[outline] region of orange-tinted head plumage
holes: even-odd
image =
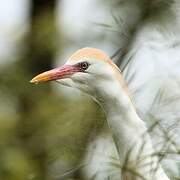
[[[86,47],[87,48],[83,48],[76,51],[69,59],[69,61],[74,61],[85,58],[89,57],[90,58],[94,58],[98,60],[110,61],[110,60],[107,54],[104,52],[98,49],[94,48]]]

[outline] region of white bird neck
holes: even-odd
[[[162,180],[168,180],[160,165],[156,173],[157,174],[152,174],[152,168],[151,163],[156,166],[158,162],[157,157],[151,156],[154,152],[151,141],[150,136],[149,136],[145,125],[143,121],[139,118],[128,94],[123,87],[125,82],[120,82],[114,79],[114,82],[102,83],[98,85],[102,88],[100,93],[98,89],[96,93],[96,98],[104,110],[106,114],[107,120],[113,136],[117,149],[119,153],[120,162],[123,164],[128,154],[128,160],[130,161],[127,165],[128,167],[130,162],[130,165],[135,171],[144,176],[149,180],[155,179]],[[123,179],[126,179],[126,174],[125,174]],[[136,161],[139,158],[140,163]],[[150,164],[149,166],[145,166],[145,164]],[[133,177],[129,179],[134,179],[134,174]],[[141,179],[140,177],[136,179]]]
[[[116,79],[113,81],[115,82],[103,83],[100,84],[101,88],[101,92],[98,93],[96,92],[97,95],[96,98],[105,112],[107,118],[108,124],[112,131],[112,133],[115,139],[118,150],[123,157],[124,153],[131,147],[126,147],[132,145],[131,143],[126,143],[133,139],[135,133],[136,135],[137,133],[142,134],[147,131],[144,123],[138,116],[130,98],[128,94],[124,88],[125,84],[125,82],[120,82]]]

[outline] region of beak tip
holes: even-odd
[[[31,83],[38,84],[38,81],[34,78],[29,81]]]

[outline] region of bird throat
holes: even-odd
[[[129,145],[131,145],[134,143],[126,143],[132,141],[133,141],[134,135],[135,134],[142,134],[147,131],[143,121],[139,118],[128,94],[121,85],[121,83],[115,81],[113,82],[109,86],[105,86],[110,88],[105,88],[105,87],[101,89],[101,92],[96,92],[96,99],[99,103],[102,108],[105,112],[108,124],[110,129],[112,133],[113,138],[120,156],[120,160],[123,161],[128,149],[130,149]]]

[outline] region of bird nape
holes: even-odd
[[[51,81],[57,81],[63,85],[76,88],[88,94],[97,100],[105,112],[106,116],[118,153],[122,169],[121,174],[122,179],[135,180],[141,179],[154,180],[168,180],[168,178],[159,164],[159,160],[152,145],[151,140],[144,123],[137,114],[129,96],[128,89],[119,69],[110,59],[105,53],[100,50],[93,48],[83,48],[74,53],[68,60],[64,66],[47,71],[38,75],[31,80],[31,83],[37,83]]]

